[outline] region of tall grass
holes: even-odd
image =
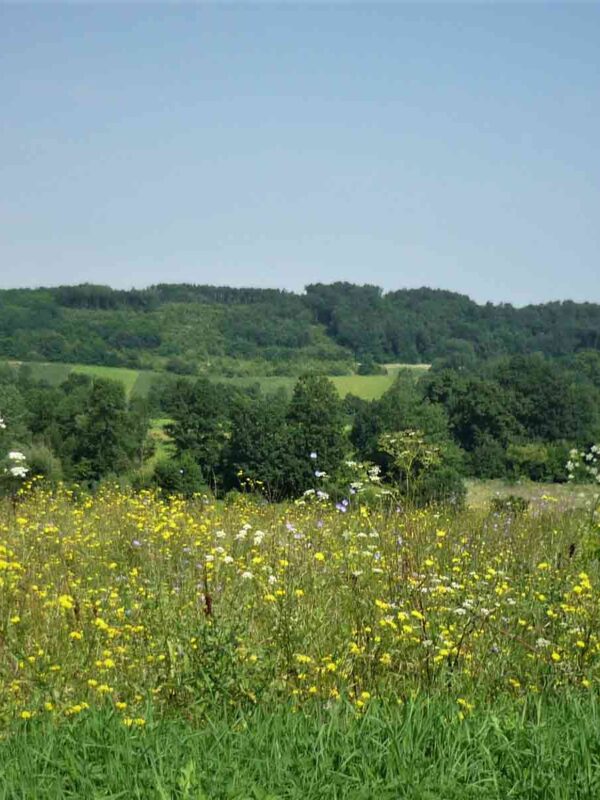
[[[528,700],[520,704],[511,702],[476,711],[465,721],[458,721],[449,701],[419,699],[400,706],[378,703],[359,716],[345,706],[294,714],[289,707],[256,710],[248,715],[220,713],[198,730],[178,719],[148,724],[144,729],[128,730],[111,713],[95,713],[60,726],[50,721],[29,723],[0,745],[0,798],[54,800],[103,798],[209,800],[225,799],[354,800],[471,800],[506,800],[510,798],[549,800],[595,800],[600,794],[600,714],[596,701],[567,697],[559,701]]]
[[[517,696],[570,687],[586,693],[598,685],[600,677],[600,583],[594,545],[597,535],[586,512],[549,509],[513,516],[476,511],[444,512],[433,509],[408,513],[359,506],[344,513],[327,502],[310,501],[268,506],[243,495],[229,507],[205,497],[189,502],[107,488],[95,497],[75,489],[50,492],[40,488],[17,502],[0,505],[0,717],[43,714],[75,715],[89,707],[111,705],[132,718],[148,699],[167,713],[174,708],[201,719],[215,696],[234,706],[292,700],[297,704],[350,700],[361,711],[375,698],[411,697],[416,692],[446,692],[465,716],[480,700],[502,694]]]
[[[520,514],[369,507],[351,502],[337,507],[313,497],[285,505],[269,505],[244,495],[227,504],[202,496],[189,501],[107,487],[93,496],[77,487],[48,490],[35,484],[12,501],[0,502],[0,723],[6,739],[0,744],[0,797],[379,798],[596,798],[599,788],[600,585],[597,524],[587,511],[550,503]]]

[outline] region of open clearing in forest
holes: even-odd
[[[512,495],[521,497],[527,500],[536,508],[549,509],[553,507],[562,509],[575,508],[582,508],[591,503],[598,490],[592,485],[586,485],[567,483],[549,483],[535,482],[524,480],[511,483],[499,479],[487,480],[470,479],[466,481],[467,491],[467,504],[470,508],[477,509],[488,508],[492,499],[507,497]]]
[[[34,379],[41,380],[55,386],[66,380],[71,373],[84,374],[110,379],[122,383],[128,396],[146,397],[153,383],[162,378],[176,379],[172,373],[164,373],[148,370],[140,370],[108,366],[46,362],[25,362],[5,361],[4,364],[14,368],[26,367]],[[378,399],[392,385],[400,369],[409,369],[418,379],[430,366],[425,364],[388,364],[386,375],[357,375],[329,376],[336,387],[341,397],[352,394],[366,400]],[[290,394],[297,379],[291,376],[252,376],[228,377],[210,373],[207,377],[212,381],[241,386],[259,385],[264,392],[270,393],[283,389]]]

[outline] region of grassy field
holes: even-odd
[[[408,698],[425,690],[464,699],[456,713],[491,698],[594,687],[600,677],[600,593],[593,545],[596,535],[585,512],[548,510],[502,519],[483,511],[398,513],[359,507],[344,514],[327,502],[263,506],[244,496],[229,506],[207,499],[166,501],[150,493],[132,494],[109,488],[94,497],[41,489],[17,507],[5,502],[1,511],[3,649],[0,655],[0,718],[76,714],[88,707],[109,708],[137,717],[150,700],[159,713],[183,712],[186,717],[202,719],[210,700],[224,691],[232,708],[285,700],[302,707],[345,700],[362,712],[373,699]],[[13,654],[20,664],[15,676]]]
[[[136,370],[112,367],[83,365],[73,365],[72,372],[76,374],[85,374],[94,377],[109,379],[120,383],[124,386],[127,396],[130,396],[139,378],[140,372]]]
[[[153,418],[150,423],[149,436],[155,448],[153,455],[148,460],[144,466],[144,471],[146,474],[151,473],[154,467],[158,461],[167,459],[173,455],[173,446],[169,437],[165,430],[166,425],[172,421],[168,418]]]
[[[159,373],[121,368],[92,365],[56,363],[26,362],[5,362],[3,363],[16,369],[22,366],[28,370],[34,380],[44,381],[53,386],[57,386],[66,380],[71,373],[82,374],[110,379],[122,383],[128,396],[136,395],[146,396],[153,381],[157,379]]]
[[[24,364],[21,362],[4,362],[4,364],[16,369],[23,365],[34,380],[44,381],[52,385],[58,385],[66,380],[73,369],[73,365],[61,363],[52,363],[30,362]]]
[[[385,391],[391,387],[400,369],[407,369],[414,373],[416,379],[429,369],[429,365],[412,365],[390,364],[385,366],[389,374],[366,376],[357,375],[337,376],[329,376],[338,391],[339,395],[343,397],[350,393],[366,400],[378,399]],[[242,386],[249,386],[258,383],[263,391],[268,393],[277,391],[282,389],[291,394],[296,381],[296,377],[280,376],[273,376],[221,377],[215,374],[211,379]]]
[[[78,364],[44,363],[31,362],[26,364],[35,380],[43,380],[52,385],[57,385],[67,379],[72,372],[108,378],[121,382],[124,386],[128,396],[147,396],[151,386],[156,380],[167,373],[111,367]],[[362,376],[357,375],[341,376],[330,376],[341,397],[351,393],[367,400],[377,399],[391,386],[401,368],[410,369],[418,378],[430,365],[409,365],[391,364],[386,366],[388,370],[388,375]],[[227,377],[211,374],[209,379],[237,385],[253,385],[258,383],[264,392],[272,392],[282,389],[290,394],[296,381],[295,377],[277,376],[269,376]],[[5,362],[16,368],[21,363],[13,362]]]
[[[0,508],[0,798],[315,798],[541,798],[596,798],[600,789],[599,687],[600,683],[600,568],[596,556],[599,528],[587,512],[550,503],[516,516],[498,516],[485,510],[397,512],[396,508],[368,508],[353,499],[345,513],[325,500],[271,506],[242,495],[228,504],[201,497],[187,501],[107,487],[95,494],[39,488]]]
[[[467,480],[467,505],[472,508],[477,509],[489,508],[490,502],[495,497],[507,497],[511,495],[522,497],[530,502],[534,508],[548,508],[555,507],[561,509],[586,508],[598,492],[593,485],[556,484],[536,483],[529,481],[522,481],[515,483],[508,483],[502,480]]]
[[[95,712],[58,725],[45,719],[21,724],[0,745],[0,800],[55,800],[105,798],[149,800],[477,800],[595,800],[600,794],[600,711],[595,698],[566,697],[560,702],[535,698],[477,709],[464,721],[457,720],[451,702],[421,698],[398,705],[374,705],[361,716],[342,706],[296,715],[284,707],[216,717],[199,729],[180,719],[150,721],[143,727],[125,728],[111,712]]]

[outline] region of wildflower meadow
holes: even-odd
[[[589,510],[563,511],[549,498],[542,507],[516,514],[433,509],[407,510],[389,503],[364,505],[355,497],[343,504],[312,494],[292,504],[271,504],[241,494],[227,504],[204,495],[186,500],[107,487],[94,496],[76,487],[48,489],[34,481],[21,485],[15,503],[4,502],[0,519],[0,712],[3,727],[34,731],[38,725],[58,730],[99,714],[132,733],[176,720],[197,729],[226,714],[243,721],[247,715],[285,712],[288,719],[343,716],[363,725],[385,707],[397,716],[425,701],[443,704],[442,724],[458,731],[483,709],[503,705],[522,710],[533,701],[594,704],[600,677],[600,580],[597,557],[599,525]]]
[[[564,507],[549,494],[539,504],[497,503],[491,510],[407,505],[392,491],[373,492],[380,480],[378,470],[351,462],[348,497],[335,501],[324,491],[309,490],[297,501],[270,504],[253,489],[221,499],[199,493],[188,499],[107,484],[93,492],[80,486],[52,485],[30,474],[24,454],[10,450],[3,471],[6,494],[0,506],[0,722],[5,733],[0,744],[0,797],[29,796],[106,796],[108,770],[127,797],[503,797],[501,784],[523,786],[522,797],[591,797],[600,785],[597,694],[600,678],[600,530],[597,499],[578,509]],[[568,467],[573,482],[584,476],[598,483],[598,447],[586,452],[572,451]],[[540,773],[538,748],[554,753],[565,767],[559,777],[544,758]],[[253,750],[274,767],[267,775],[248,754]],[[575,748],[560,733],[560,725],[579,732]],[[139,749],[160,759],[132,766]],[[514,774],[509,776],[501,757],[502,746],[511,756]],[[86,771],[90,747],[95,754],[96,773]],[[449,770],[447,794],[439,794],[443,770]],[[311,766],[303,768],[298,748],[306,747]],[[419,796],[413,792],[416,780],[432,787]],[[165,745],[175,749],[171,761],[160,761]],[[22,772],[36,776],[28,789]],[[85,748],[77,759],[72,746]]]

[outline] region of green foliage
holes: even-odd
[[[173,495],[189,497],[206,489],[206,484],[200,467],[191,453],[186,452],[173,459],[160,461],[156,464],[153,475],[153,482],[168,495]]]
[[[180,380],[169,386],[165,406],[173,421],[165,428],[173,442],[177,455],[189,453],[199,465],[206,480],[214,485],[225,446],[229,436],[229,421],[227,413],[229,401],[223,388],[211,383],[204,377],[193,383],[184,380]]]
[[[571,360],[574,369],[588,381],[598,388],[600,388],[600,352],[597,350],[584,350],[578,352]]]
[[[539,352],[554,356],[567,355],[586,348],[598,350],[600,346],[600,307],[596,305],[559,302],[516,309],[507,304],[479,306],[467,297],[451,292],[425,288],[384,293],[377,287],[337,283],[330,285],[316,284],[306,287],[306,303],[333,339],[361,357],[369,356],[378,361],[430,362],[437,359],[448,359],[447,363],[454,368],[470,366],[473,360],[507,354]]]
[[[546,477],[548,469],[548,451],[544,444],[539,442],[532,442],[524,444],[510,444],[507,451],[507,458],[514,472],[516,477],[527,477],[533,480],[542,480]]]
[[[506,446],[490,433],[477,431],[475,435],[474,446],[468,456],[467,461],[469,468],[469,473],[480,478],[491,478],[508,475],[508,467]]]
[[[452,463],[443,462],[435,468],[426,472],[416,486],[415,501],[417,505],[424,506],[431,504],[451,506],[455,508],[462,508],[465,502],[467,492],[462,472]]]
[[[573,696],[557,701],[542,697],[478,708],[462,722],[456,720],[452,704],[445,699],[420,697],[402,704],[382,703],[359,716],[344,707],[299,714],[284,706],[244,713],[229,713],[222,705],[213,712],[207,725],[198,729],[183,717],[150,723],[140,730],[128,730],[109,711],[95,713],[58,725],[41,719],[21,725],[0,741],[0,797],[88,800],[94,797],[123,797],[147,800],[347,800],[502,800],[511,797],[533,800],[590,800],[600,793],[600,751],[597,734],[600,720],[597,698]]]
[[[127,471],[131,463],[136,442],[132,435],[123,386],[106,379],[97,379],[92,384],[87,397],[87,404],[78,421],[78,429],[73,458],[76,463],[75,474],[80,480],[95,481],[108,474],[118,475]]]
[[[410,374],[399,373],[394,384],[378,401],[358,407],[355,414],[350,438],[360,457],[366,460],[378,462],[378,440],[381,434],[395,431],[412,429],[425,431],[432,444],[447,441],[450,437],[446,413],[441,405],[429,402],[420,389],[415,384]]]
[[[529,510],[530,502],[525,498],[518,495],[511,494],[504,497],[495,497],[490,500],[490,508],[493,513],[508,514],[523,514]]]
[[[324,472],[329,489],[337,496],[341,490],[338,472],[344,459],[353,458],[380,466],[384,481],[398,482],[400,470],[391,468],[392,458],[379,446],[383,435],[406,430],[420,430],[428,446],[439,448],[443,458],[414,494],[420,503],[461,497],[461,474],[479,477],[555,481],[567,481],[566,458],[571,447],[585,447],[600,437],[600,390],[595,384],[596,352],[587,350],[570,359],[548,360],[538,354],[491,360],[456,369],[436,369],[417,380],[416,372],[391,363],[387,375],[337,376],[331,380],[312,373],[293,383],[291,376],[235,376],[216,384],[205,375],[196,379],[163,372],[143,372],[109,366],[64,365],[8,366],[0,369],[0,405],[10,429],[0,433],[3,448],[46,448],[35,469],[90,484],[110,475],[150,474],[156,460],[165,460],[171,447],[178,457],[188,452],[201,470],[204,482],[218,494],[234,488],[255,491],[270,499],[297,497],[309,489],[324,489]],[[110,298],[85,291],[65,306],[79,313],[128,314],[127,297]],[[163,287],[146,306],[132,298],[135,314],[155,313],[167,296],[170,309],[182,303]],[[210,303],[217,297],[227,297],[227,309],[237,309],[234,294],[196,293],[208,315],[219,312]],[[244,294],[244,325],[251,325],[253,311],[264,313],[259,294]],[[159,440],[147,436],[151,416],[170,418]],[[367,403],[354,396],[341,403],[338,395],[348,391],[378,394],[385,385],[390,387],[376,400]],[[182,331],[190,320],[188,335],[193,340],[195,313],[182,314]],[[334,325],[336,317],[317,304],[311,311]],[[292,313],[298,298],[286,298],[278,312]],[[377,303],[377,292],[367,292],[366,309]],[[236,369],[251,370],[259,361],[247,361]],[[265,398],[260,391],[279,391],[277,397]],[[374,363],[368,353],[362,362]],[[301,302],[313,303],[315,295]],[[62,383],[49,385],[67,375]]]
[[[377,363],[370,357],[363,360],[359,365],[357,369],[357,375],[387,375],[387,369],[383,366]]]
[[[512,443],[507,447],[506,460],[511,477],[516,478],[525,478],[535,481],[558,482],[566,481],[568,477],[566,466],[569,455],[569,448],[567,443],[559,441],[554,443],[529,442],[521,444]]]
[[[383,434],[379,439],[378,444],[381,451],[389,456],[388,473],[393,481],[402,487],[401,492],[406,501],[413,503],[419,487],[426,475],[441,463],[441,455],[438,447],[426,441],[421,431],[413,430],[405,430]]]
[[[37,382],[28,374],[10,370],[0,382],[0,407],[6,422],[6,428],[0,431],[0,447],[5,451],[11,448],[23,449],[29,457],[32,474],[45,476],[51,480],[64,478],[92,483],[108,475],[124,474],[142,463],[149,419],[147,411],[139,401],[127,402],[122,384],[103,378],[92,379],[86,375],[71,372],[67,380],[56,388]]]
[[[452,442],[446,412],[441,404],[432,402],[424,395],[422,387],[415,385],[412,375],[400,372],[394,385],[380,400],[370,404],[360,404],[356,407],[350,437],[360,458],[371,461],[381,466],[385,479],[400,487],[405,500],[410,503],[451,502],[460,504],[466,495],[461,476],[463,469],[461,450]]]
[[[27,428],[29,417],[23,393],[18,386],[5,380],[0,380],[0,414],[7,428],[0,429],[0,452],[7,450],[13,446],[20,445],[27,439]]]
[[[32,444],[26,448],[27,465],[32,476],[42,477],[46,482],[55,483],[63,479],[63,471],[61,462],[47,445],[41,444]]]
[[[388,456],[386,467],[387,477],[397,489],[399,498],[410,505],[426,505],[430,503],[448,503],[461,506],[467,493],[461,476],[453,462],[451,444],[444,447],[429,442],[423,432],[416,430],[406,430],[383,434],[379,439],[379,449]]]
[[[564,465],[569,444],[586,444],[596,440],[600,433],[600,392],[583,373],[578,373],[558,362],[533,355],[492,361],[469,373],[447,370],[432,373],[422,379],[421,386],[426,398],[446,409],[452,434],[459,445],[467,452],[471,473],[478,477],[515,477],[520,475],[536,480],[566,480]]]
[[[319,472],[332,476],[336,474],[347,451],[348,445],[343,429],[343,414],[341,401],[331,382],[323,377],[307,375],[300,378],[297,383],[287,413],[290,452],[294,467],[292,473],[288,475],[289,494],[298,495],[307,490],[318,486]]]
[[[232,433],[225,456],[225,482],[227,487],[241,487],[247,490],[260,491],[270,500],[278,500],[287,495],[288,488],[293,481],[292,476],[295,466],[286,416],[288,403],[286,396],[281,393],[277,395],[253,397],[247,396],[239,398],[232,410]]]
[[[350,373],[356,360],[366,363],[379,362],[432,363],[469,371],[480,359],[534,352],[578,361],[577,367],[595,381],[599,370],[593,356],[600,348],[600,306],[590,303],[559,302],[516,309],[506,304],[481,306],[460,294],[425,288],[385,293],[378,287],[339,283],[309,285],[304,295],[272,290],[163,284],[143,290],[119,291],[103,286],[88,285],[30,290],[7,290],[0,292],[0,356],[23,361],[49,361],[147,369],[212,370],[228,361],[230,368],[243,359],[262,364],[260,374],[298,375],[309,370],[326,374]]]
[[[193,375],[197,373],[197,369],[195,364],[190,362],[185,359],[175,356],[173,356],[166,361],[165,368],[168,371],[180,375]]]

